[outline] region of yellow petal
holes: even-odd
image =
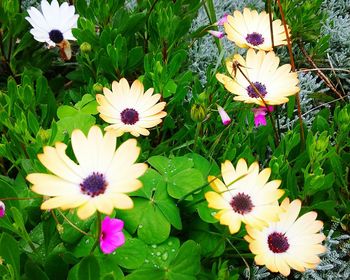
[[[206,193],[205,192],[205,197],[208,202],[208,207],[216,209],[231,209],[230,203],[226,201],[222,196],[215,192],[210,191]]]
[[[80,193],[80,187],[76,184],[66,181],[61,178],[54,175],[41,173],[33,173],[28,175],[26,179],[34,185],[31,188],[32,191],[42,195],[51,196],[57,196],[74,195]]]
[[[96,211],[94,204],[90,201],[84,204],[80,207],[78,208],[77,213],[78,217],[83,220],[88,218],[93,215]]]
[[[110,195],[110,197],[112,200],[115,208],[122,209],[129,209],[133,208],[134,205],[133,202],[130,197],[124,194],[120,193],[121,194],[114,194]]]
[[[44,150],[44,154],[39,154],[38,157],[41,162],[46,168],[59,177],[71,182],[77,184],[81,183],[82,179],[79,175],[74,172],[61,158],[56,149],[52,147],[47,146],[42,150]]]
[[[227,187],[225,186],[221,180],[214,176],[208,176],[208,181],[213,190],[219,193],[225,193],[223,192],[227,191]]]
[[[233,234],[239,231],[239,230],[241,226],[241,220],[240,216],[234,213],[234,211],[227,211],[223,213],[220,218],[220,223],[229,226],[230,233]]]

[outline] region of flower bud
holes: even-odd
[[[92,47],[91,46],[88,42],[84,42],[80,45],[80,49],[82,53],[86,53],[86,54],[91,52]]]
[[[221,118],[222,122],[225,126],[231,123],[231,120],[228,114],[227,113],[221,106],[217,105],[217,108]]]
[[[224,37],[225,33],[220,31],[210,30],[208,30],[208,34],[209,33],[213,36],[219,39],[222,39]]]
[[[191,110],[191,117],[194,122],[200,122],[204,120],[206,116],[206,111],[205,107],[201,104],[193,104]]]
[[[103,86],[99,83],[95,83],[93,86],[93,92],[96,94],[102,93],[103,91]]]
[[[4,217],[5,215],[5,209],[6,209],[5,205],[1,200],[0,202],[0,218]]]

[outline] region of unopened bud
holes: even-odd
[[[99,94],[103,92],[103,86],[99,83],[95,83],[93,86],[93,91],[95,94]]]
[[[84,42],[80,45],[80,49],[82,53],[90,53],[92,48],[90,44],[88,42]]]
[[[6,208],[4,203],[1,201],[0,202],[0,218],[4,217],[5,216],[5,212]]]
[[[204,106],[200,104],[193,104],[191,110],[191,116],[192,120],[196,122],[200,122],[204,120],[206,116],[206,110]]]
[[[231,119],[227,113],[221,106],[217,105],[217,108],[221,118],[222,122],[225,126],[231,123]]]

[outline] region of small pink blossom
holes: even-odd
[[[252,110],[254,114],[254,119],[255,127],[257,127],[261,125],[264,126],[266,126],[267,122],[266,123],[266,118],[267,110],[269,110],[271,113],[273,110],[273,106],[268,106],[268,109],[265,107],[253,108]]]
[[[5,215],[5,209],[6,209],[5,205],[1,200],[0,202],[0,218],[4,217]]]
[[[208,34],[209,33],[215,37],[221,39],[225,36],[225,33],[220,31],[210,30],[208,30]]]
[[[122,230],[124,226],[124,222],[122,220],[118,219],[111,218],[107,216],[106,216],[102,222],[101,234],[100,237],[100,245],[101,251],[105,254],[110,254],[125,243],[125,238],[124,234]]]
[[[222,16],[224,17],[222,17],[217,21],[215,25],[222,26],[227,22],[227,18],[228,14],[226,13]]]
[[[231,120],[229,116],[226,112],[221,106],[217,105],[217,108],[221,118],[222,122],[225,126],[231,123]]]

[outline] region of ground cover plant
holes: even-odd
[[[2,0],[0,4],[0,273],[1,279],[138,279],[142,280],[241,279],[348,279],[350,275],[350,194],[349,190],[350,142],[350,62],[349,1],[319,0],[231,1],[195,0],[89,0],[34,0],[30,1]]]

